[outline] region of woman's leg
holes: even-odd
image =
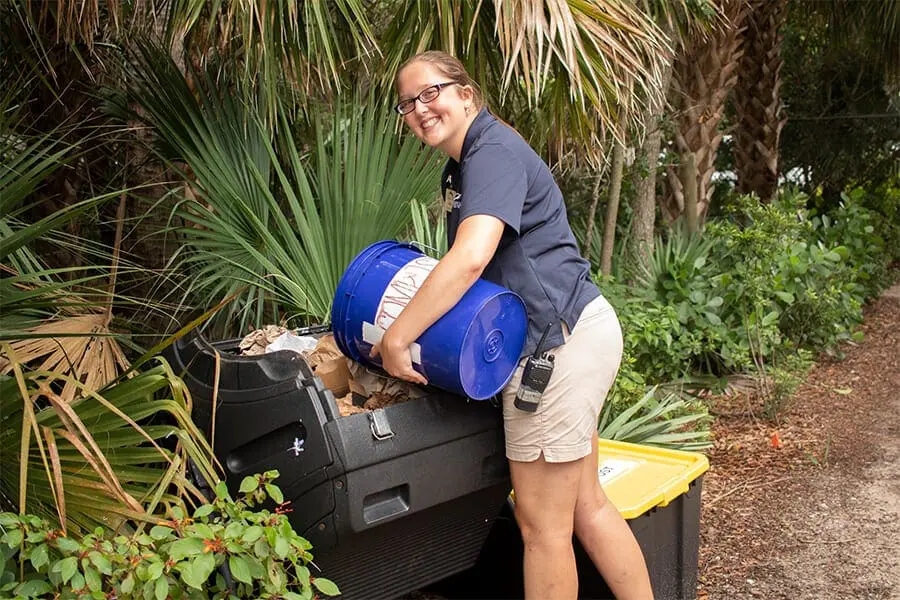
[[[574,600],[577,596],[578,581],[572,539],[574,523],[573,517],[584,467],[582,460],[560,463],[549,463],[541,456],[535,461],[529,462],[509,461],[513,487],[515,491],[515,513],[524,543],[524,587],[526,600]]]
[[[618,600],[643,599],[653,599],[649,577],[643,555],[631,530],[616,508],[607,499],[599,483],[597,471],[598,464],[597,437],[594,433],[592,454],[582,462],[583,471],[580,482],[575,509],[574,528],[576,535],[595,565]]]

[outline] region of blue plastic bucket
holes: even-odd
[[[519,296],[507,289],[479,278],[450,311],[426,330],[411,348],[414,368],[429,380],[429,384],[477,400],[487,399],[498,393],[509,381],[518,363],[527,333],[527,317],[524,303]],[[358,254],[346,269],[338,285],[331,312],[332,328],[338,348],[348,357],[366,366],[381,367],[380,358],[369,358],[370,350],[400,313],[438,262],[413,245],[389,240],[374,243]]]

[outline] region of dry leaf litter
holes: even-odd
[[[404,402],[424,396],[426,392],[419,386],[384,376],[369,370],[362,365],[344,356],[338,348],[331,333],[318,337],[315,348],[307,352],[301,352],[310,367],[334,396],[341,416],[346,416],[366,412]],[[241,355],[257,355],[265,353],[268,346],[289,330],[278,325],[268,325],[263,328],[255,330],[243,338],[239,345]]]

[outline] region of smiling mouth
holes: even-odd
[[[432,117],[422,122],[420,126],[423,131],[431,129],[435,125],[439,122],[439,117]]]

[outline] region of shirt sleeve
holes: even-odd
[[[473,150],[464,160],[460,204],[460,222],[472,215],[489,215],[500,219],[519,235],[523,209],[527,192],[527,174],[523,163],[507,147],[497,144],[486,144]]]

